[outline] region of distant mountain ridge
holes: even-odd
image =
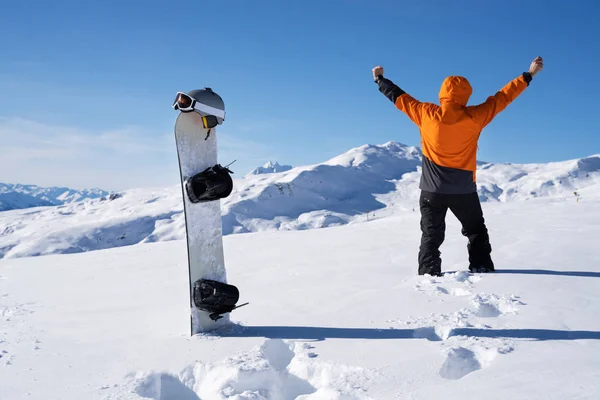
[[[42,187],[35,185],[12,184],[0,183],[0,211],[45,206],[61,205],[86,199],[94,199],[109,195],[109,192],[101,189],[88,189],[78,190],[65,187]]]
[[[321,163],[295,167],[285,171],[249,175],[234,179],[234,188],[230,196],[221,200],[223,231],[225,235],[252,232],[314,229],[367,221],[410,212],[418,212],[419,185],[422,156],[420,148],[394,142],[377,145],[368,144],[354,148]],[[82,252],[147,242],[185,239],[185,227],[180,185],[165,188],[151,189],[138,188],[99,198],[31,210],[16,210],[0,213],[0,258]],[[535,164],[489,163],[479,162],[477,172],[478,194],[483,203],[533,200],[542,197],[551,197],[559,201],[600,201],[600,154],[582,158],[557,162]]]

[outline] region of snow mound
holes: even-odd
[[[288,343],[280,339],[266,339],[261,345],[251,350],[237,354],[217,363],[196,362],[177,374],[165,372],[139,372],[131,374],[122,391],[134,393],[143,398],[159,400],[172,399],[181,399],[196,400],[202,399],[259,400],[309,400],[332,399],[357,400],[370,398],[364,394],[374,373],[364,368],[317,361],[318,355],[311,351],[313,347],[305,343],[292,342]]]

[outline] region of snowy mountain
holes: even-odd
[[[596,251],[600,228],[600,203],[596,201],[568,201],[550,197],[521,201],[484,203],[498,272],[494,274],[469,274],[465,270],[467,263],[466,242],[455,219],[449,218],[442,254],[445,277],[416,276],[416,259],[419,243],[419,214],[401,213],[370,222],[322,229],[225,236],[224,241],[228,280],[240,289],[240,302],[251,303],[231,313],[232,326],[218,332],[189,336],[189,305],[186,249],[184,240],[143,244],[87,253],[0,260],[0,399],[158,400],[177,399],[188,400],[385,400],[389,399],[590,400],[600,398],[600,271],[600,252]],[[88,203],[72,213],[98,213],[88,224],[98,227],[103,215],[134,214],[168,200],[155,191],[149,202],[132,207],[118,200]]]
[[[386,204],[377,199],[377,195],[393,192],[395,188],[392,180],[399,179],[408,172],[415,171],[420,164],[421,157],[418,149],[393,142],[380,145],[365,145],[348,151],[323,163],[295,168],[284,172],[264,175],[251,175],[238,182],[236,190],[223,201],[224,234],[276,229],[291,230],[324,227],[348,223],[357,216],[386,207]]]
[[[364,145],[319,164],[297,167],[281,172],[245,176],[234,180],[234,190],[230,196],[222,201],[223,230],[226,235],[247,232],[300,230],[358,223],[414,212],[418,206],[421,153],[419,148],[389,142],[381,145]],[[52,207],[0,212],[0,259],[61,253],[75,253],[150,242],[184,239],[184,222],[182,212],[181,187],[175,186],[166,188],[129,190],[122,193],[121,197],[98,198]],[[545,164],[501,164],[481,163],[478,169],[479,194],[486,203],[522,201],[546,198],[567,202],[587,201],[600,198],[600,156],[591,156],[581,159]]]
[[[271,173],[282,172],[292,169],[292,166],[288,165],[281,165],[276,161],[274,162],[270,161],[261,167],[258,167],[249,173],[249,174],[254,175]]]
[[[561,196],[573,197],[575,193],[587,188],[599,193],[600,175],[600,155],[594,155],[580,159],[542,164],[485,164],[480,167],[478,173],[478,188],[481,200],[507,201],[514,200],[525,200],[538,197]]]
[[[46,206],[59,205],[70,203],[87,199],[94,199],[109,195],[109,192],[99,189],[91,189],[77,190],[64,187],[49,187],[45,188],[34,185],[8,184],[0,183],[0,211]]]

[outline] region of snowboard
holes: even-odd
[[[217,155],[217,139],[216,128],[204,129],[202,115],[196,112],[180,112],[177,118],[174,131],[181,179],[187,248],[190,302],[190,335],[217,329],[229,323],[229,314],[223,309],[234,308],[239,296],[236,286],[227,285],[222,236],[222,227],[220,199],[200,202],[193,202],[186,187],[191,178],[218,164]],[[218,303],[217,311],[210,305],[211,301]],[[200,304],[200,298],[209,305]]]

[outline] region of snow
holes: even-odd
[[[234,192],[222,201],[223,231],[225,235],[254,232],[317,229],[364,222],[412,210],[418,203],[421,156],[420,149],[394,142],[360,146],[322,163],[297,167],[281,172],[234,177]],[[98,198],[89,198],[52,207],[37,207],[0,213],[0,258],[14,258],[40,255],[74,253],[144,243],[184,239],[184,226],[180,185],[164,188],[138,188]],[[495,164],[480,161],[477,172],[480,198],[486,202],[512,202],[548,198],[563,202],[592,201],[599,198],[600,156],[593,155],[585,158],[545,164]]]
[[[106,198],[84,200],[54,207],[42,207],[8,211],[0,213],[0,258],[43,255],[58,253],[71,253],[130,245],[142,242],[152,242],[158,238],[162,240],[179,239],[183,237],[185,224],[183,220],[180,187],[178,194],[173,188],[156,190],[150,189],[130,190],[123,196],[110,196]],[[170,226],[176,224],[176,229]]]
[[[79,201],[86,199],[94,199],[109,195],[109,193],[100,189],[85,189],[81,190],[71,189],[64,187],[54,187],[44,188],[34,185],[8,184],[0,183],[0,211],[56,205],[64,204]]]
[[[586,158],[543,164],[528,164],[524,165],[504,164],[488,164],[481,167],[481,179],[477,181],[481,192],[486,199],[503,201],[524,199],[557,195],[568,195],[573,196],[576,191],[600,184],[600,155],[595,155]]]
[[[273,162],[274,161],[269,161],[261,167],[256,168],[249,173],[249,175],[253,175],[266,174],[270,173],[283,172],[292,169],[292,166],[288,165],[280,165],[277,161]]]
[[[240,288],[240,302],[251,302],[230,315],[233,325],[214,334],[188,335],[189,320],[185,242],[180,239],[118,247],[81,253],[0,259],[0,399],[294,399],[305,400],[330,399],[580,399],[600,399],[600,279],[597,239],[600,235],[600,207],[589,187],[578,202],[574,197],[549,197],[507,202],[493,201],[483,203],[498,273],[469,275],[465,270],[467,264],[466,243],[456,219],[450,215],[442,250],[444,277],[417,276],[416,260],[419,241],[419,214],[409,199],[375,219],[321,229],[255,232],[223,237],[228,280]],[[107,216],[134,210],[123,203],[130,196],[152,196],[158,200],[144,204],[158,213],[169,200],[174,208],[177,198],[168,190],[136,191],[97,207],[83,201],[85,225],[102,227]],[[34,232],[18,233],[23,243]],[[71,223],[57,214],[58,223]]]

